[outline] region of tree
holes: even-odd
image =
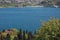
[[[29,32],[28,35],[28,40],[32,40],[33,37],[32,32]]]
[[[6,40],[11,40],[9,33],[8,35],[7,33]]]
[[[22,35],[22,30],[20,28],[20,32],[17,34],[18,40],[23,40]]]
[[[56,40],[54,39],[59,40],[60,40],[60,20],[56,18],[57,19],[54,18],[52,18],[46,22],[43,22],[41,27],[37,30],[35,35],[36,35],[35,39],[38,40]]]
[[[23,31],[23,40],[27,40],[25,38],[25,31]]]
[[[17,36],[16,38],[15,36],[13,40],[18,40]]]

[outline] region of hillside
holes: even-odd
[[[0,0],[0,7],[19,7],[32,6],[40,6],[51,7],[55,7],[53,6],[58,7],[60,7],[60,0]]]

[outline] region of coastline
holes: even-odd
[[[24,6],[20,7],[10,7],[6,6],[8,7],[0,7],[1,8],[20,8],[31,7],[36,8],[34,7],[44,8],[46,6],[26,6],[22,7]],[[55,5],[51,6],[53,7],[48,6],[51,8],[60,8],[59,6]],[[47,5],[46,7],[48,7]]]

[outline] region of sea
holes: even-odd
[[[17,30],[22,29],[23,30],[27,30],[33,32],[37,30],[37,29],[41,27],[41,21],[47,21],[51,18],[49,17],[52,17],[60,19],[60,8],[56,8],[44,7],[43,8],[39,7],[26,7],[22,8],[0,8],[0,30],[9,29],[16,28]]]

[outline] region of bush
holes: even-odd
[[[37,30],[35,35],[36,35],[35,39],[38,40],[60,40],[60,20],[56,18],[52,18],[46,22],[43,22],[41,27]]]

